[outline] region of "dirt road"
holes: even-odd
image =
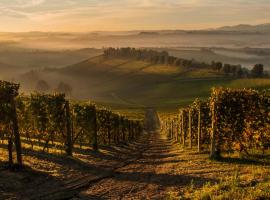
[[[146,126],[149,130],[148,137],[144,137],[144,146],[145,150],[137,160],[115,171],[112,177],[106,178],[91,186],[77,195],[74,199],[126,199],[165,199],[171,191],[179,190],[182,186],[190,184],[195,177],[180,175],[175,172],[175,166],[184,161],[181,157],[181,151],[176,147],[156,130],[155,130],[158,126],[157,116],[154,110],[150,109],[146,113],[147,118],[146,122]]]
[[[175,185],[179,177],[175,176],[175,177],[168,173],[170,162],[178,162],[175,159],[175,154],[170,151],[170,145],[165,139],[161,138],[157,132],[152,132],[147,142],[149,145],[146,151],[142,154],[141,158],[126,166],[117,170],[112,177],[102,180],[86,190],[80,193],[75,199],[159,199],[165,195],[167,187]]]

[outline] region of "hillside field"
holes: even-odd
[[[25,74],[22,78],[22,90],[27,92],[35,89],[37,79],[45,79],[53,89],[61,81],[69,83],[73,90],[71,98],[80,99],[90,99],[99,104],[108,106],[117,109],[140,109],[146,107],[154,107],[160,110],[166,111],[187,105],[192,102],[195,98],[200,98],[204,99],[209,96],[212,87],[252,88],[262,90],[270,87],[270,79],[238,79],[230,77],[226,77],[221,73],[214,71],[203,69],[188,70],[182,67],[153,64],[143,61],[127,59],[111,58],[105,58],[102,56],[97,56],[76,64],[62,68],[43,71],[38,71],[30,75]]]

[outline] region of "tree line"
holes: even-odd
[[[213,70],[219,72],[223,72],[226,76],[239,77],[261,77],[265,76],[263,64],[256,64],[251,71],[239,65],[236,65],[213,61],[211,63],[201,62],[191,59],[192,60],[170,56],[168,52],[164,51],[158,52],[160,51],[156,51],[149,49],[137,49],[128,47],[126,48],[108,48],[104,50],[104,56],[108,58],[109,57],[118,57],[132,59],[141,60],[149,62],[153,64],[157,64],[177,66],[186,68],[191,69],[208,69]]]

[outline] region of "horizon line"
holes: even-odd
[[[213,31],[226,27],[236,27],[242,25],[253,26],[266,25],[270,25],[270,22],[266,23],[247,24],[243,23],[237,24],[223,26],[219,26],[204,28],[194,29],[196,28],[190,29],[175,28],[169,29],[132,29],[114,30],[98,30],[80,31],[46,31],[38,30],[20,31],[10,31],[0,30],[0,33],[86,33],[105,32],[116,32],[114,33],[121,32],[133,32],[152,31]]]

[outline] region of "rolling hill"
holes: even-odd
[[[216,29],[216,30],[225,31],[231,31],[238,32],[236,31],[242,32],[246,32],[246,33],[250,32],[265,33],[269,33],[270,31],[270,23],[264,23],[266,24],[253,25],[245,24],[241,24],[233,26],[227,26]]]
[[[17,66],[8,64],[3,62],[0,62],[0,79],[5,80],[12,80],[15,78],[12,78],[18,75],[23,72],[22,68]]]
[[[65,82],[71,85],[73,89],[73,93],[72,97],[76,99],[90,99],[112,107],[138,108],[148,106],[153,106],[162,109],[174,109],[177,107],[188,104],[197,97],[206,98],[209,96],[211,88],[215,86],[252,87],[266,88],[270,86],[270,80],[266,79],[262,80],[258,79],[237,79],[226,77],[222,74],[215,71],[204,69],[188,69],[183,67],[155,64],[144,61],[140,61],[132,59],[116,58],[107,58],[102,55],[85,60],[82,62],[59,69],[55,69],[35,72],[35,77],[46,80],[54,88],[61,81]],[[35,80],[29,85],[30,75],[22,81],[24,90],[33,90],[35,85]]]
[[[0,62],[6,63],[10,65],[17,66],[25,70],[35,69],[50,68],[56,68],[65,67],[65,66],[80,62],[80,61],[88,58],[94,56],[103,54],[101,49],[94,49],[90,48],[70,50],[47,50],[27,48],[22,48],[14,46],[0,46]]]

